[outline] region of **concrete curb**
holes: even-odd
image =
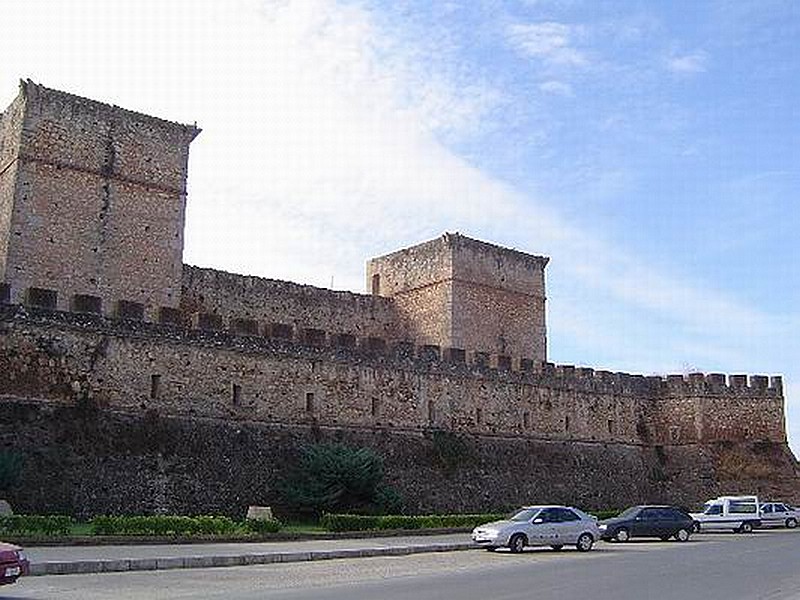
[[[68,561],[50,561],[30,564],[30,576],[59,575],[178,569],[224,567],[352,558],[411,555],[411,554],[470,550],[479,548],[471,542],[458,542],[454,543],[379,547],[373,548],[254,553],[247,553],[235,555],[220,555],[169,557]]]

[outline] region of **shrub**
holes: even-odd
[[[74,523],[73,519],[67,516],[49,515],[50,516],[38,515],[11,515],[0,517],[0,534],[15,536],[24,536],[28,535],[33,536],[64,536],[69,534]]]
[[[604,510],[589,511],[589,514],[596,516],[599,520],[603,520],[612,518],[617,516],[622,511],[613,509],[602,509]]]
[[[317,514],[334,511],[343,512],[349,511],[368,512],[375,510],[380,504],[396,506],[400,503],[398,493],[379,486],[383,478],[383,460],[369,448],[352,448],[337,444],[318,444],[309,447],[305,450],[294,473],[285,479],[279,488],[286,503],[300,510]]]
[[[410,516],[402,515],[372,516],[345,514],[331,514],[327,513],[322,516],[321,525],[326,530],[335,532],[375,530],[404,529],[410,530],[419,529],[448,528],[471,528],[484,523],[504,518],[504,515],[496,514],[470,514]]]
[[[335,532],[348,531],[360,531],[377,529],[378,517],[374,516],[345,514],[326,514],[322,516],[320,523],[323,528],[329,531]]]
[[[249,519],[245,521],[245,527],[248,532],[257,534],[270,533],[274,533],[280,531],[282,527],[282,522],[273,519],[267,520],[257,520]]]
[[[12,451],[4,450],[0,452],[0,490],[9,490],[13,488],[19,480],[23,465],[23,459],[21,454]]]
[[[156,515],[154,516],[103,516],[95,517],[91,522],[92,532],[96,535],[142,535],[167,536],[220,535],[228,535],[236,532],[239,526],[228,517],[220,516],[199,516],[195,517],[181,516]]]

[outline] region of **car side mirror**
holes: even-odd
[[[540,524],[544,523],[544,519],[542,518],[537,518],[532,521],[533,524]]]

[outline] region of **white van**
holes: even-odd
[[[757,496],[722,496],[705,503],[702,513],[689,513],[695,523],[695,531],[709,531],[730,530],[741,533],[749,533],[756,527],[761,526],[761,515],[759,502]]]

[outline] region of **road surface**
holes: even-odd
[[[622,544],[600,544],[589,554],[573,550],[532,549],[516,556],[505,552],[490,553],[481,550],[380,558],[347,559],[261,566],[132,573],[32,577],[0,590],[0,597],[25,599],[94,600],[182,599],[195,598],[245,600],[265,599],[388,600],[411,599],[506,600],[553,600],[587,598],[618,600],[776,600],[800,598],[800,531],[778,530],[743,535],[729,534],[700,534],[687,543],[651,541]]]

